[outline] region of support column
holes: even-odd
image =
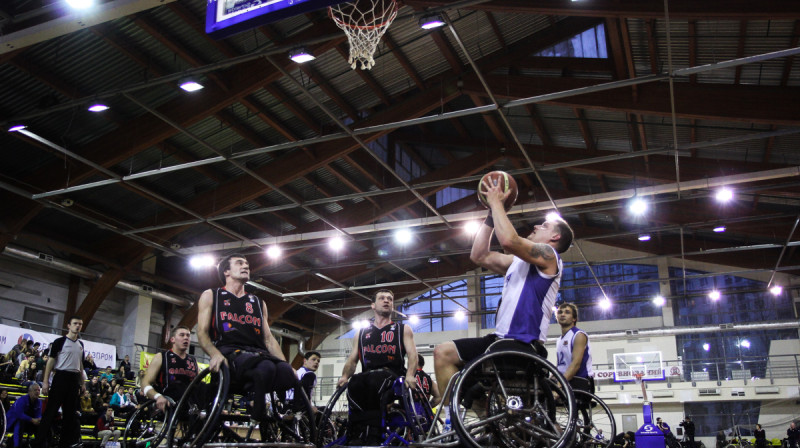
[[[139,362],[136,349],[135,344],[148,345],[150,329],[152,306],[152,298],[142,295],[129,295],[125,303],[123,327],[121,347],[118,347],[118,357],[123,358],[127,355],[131,357],[131,363],[135,369]],[[142,264],[142,271],[154,274],[156,258],[152,257],[145,260]]]
[[[662,321],[664,327],[672,327],[675,325],[674,320],[673,305],[671,300],[667,300],[661,311],[662,313]],[[659,258],[657,263],[658,267],[658,277],[664,279],[664,278],[669,279],[669,266],[667,258]],[[672,296],[672,293],[670,287],[669,280],[663,280],[659,282],[659,293],[661,296],[666,298]]]
[[[481,298],[480,295],[481,292],[480,283],[481,278],[479,274],[480,270],[474,270],[467,281],[467,287],[469,315],[467,333],[467,337],[479,337],[481,328],[482,315],[475,313],[480,311]]]

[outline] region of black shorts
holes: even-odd
[[[486,352],[493,343],[502,340],[502,345],[508,343],[512,344],[529,345],[522,342],[516,342],[512,339],[506,339],[500,338],[495,334],[490,334],[483,337],[475,338],[465,338],[454,340],[459,358],[462,362],[466,363],[476,358]],[[546,359],[547,357],[547,351],[539,341],[533,341],[530,345],[538,355]],[[508,348],[517,348],[511,344]]]

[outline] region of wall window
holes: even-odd
[[[760,405],[760,401],[732,401],[728,402],[685,402],[685,415],[691,417],[695,424],[696,432],[696,437],[715,437],[720,430],[726,435],[726,439],[730,440],[736,428],[742,436],[752,436],[750,428],[754,428],[758,422]],[[674,428],[678,426],[678,422],[667,422]]]
[[[561,42],[551,47],[549,47],[535,54],[535,56],[554,57],[598,58],[608,58],[604,26],[605,25],[601,24],[593,28],[585,31]]]

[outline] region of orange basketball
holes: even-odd
[[[484,181],[492,186],[496,182],[503,187],[503,192],[511,190],[511,194],[507,198],[504,205],[505,210],[507,211],[511,209],[515,203],[518,195],[518,187],[516,182],[512,176],[503,171],[493,171],[483,176],[479,182],[478,187],[478,197],[481,204],[488,208],[485,195],[483,192],[484,187],[482,186]]]

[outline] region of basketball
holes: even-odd
[[[505,202],[504,207],[507,212],[515,204],[518,194],[518,187],[516,182],[512,176],[503,171],[492,171],[483,176],[479,182],[477,192],[479,200],[484,206],[488,208],[488,203],[486,202],[486,198],[483,192],[483,183],[485,182],[491,185],[494,185],[495,181],[502,186],[504,192],[511,191]]]

